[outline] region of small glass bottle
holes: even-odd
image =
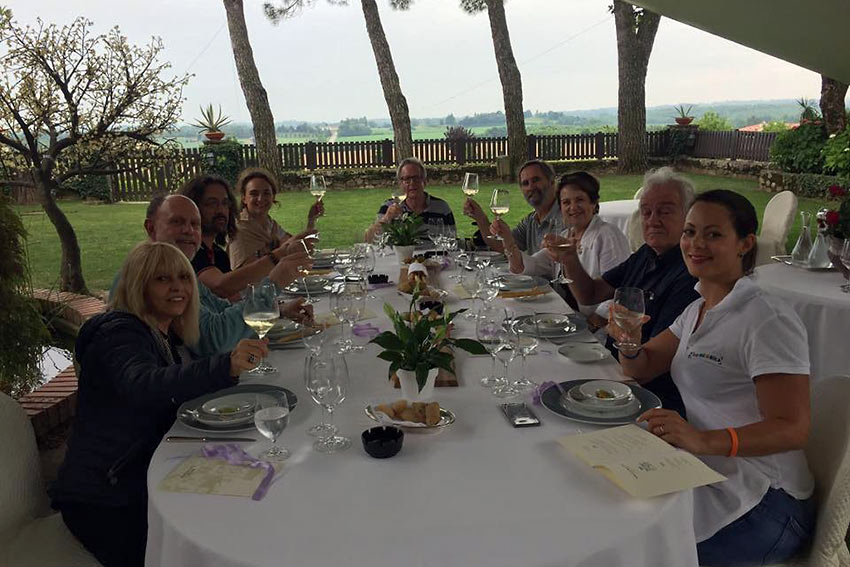
[[[826,218],[827,209],[821,209],[816,215],[818,230],[817,236],[807,259],[808,267],[818,269],[823,269],[827,268],[832,264],[828,254],[829,246],[826,236],[827,227]]]
[[[791,255],[791,262],[796,265],[803,266],[807,265],[810,252],[812,248],[812,242],[809,230],[809,226],[811,219],[811,213],[804,211],[800,212],[802,222],[799,236]]]

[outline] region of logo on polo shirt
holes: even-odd
[[[699,352],[689,351],[687,357],[689,359],[700,359],[714,364],[718,366],[723,366],[723,355],[718,355],[711,353],[703,352]]]

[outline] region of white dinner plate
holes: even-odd
[[[291,411],[295,409],[298,401],[296,394],[286,388],[265,384],[240,384],[240,385],[210,393],[185,402],[177,409],[177,419],[189,428],[204,432],[234,432],[249,431],[254,429],[253,414],[246,420],[242,419],[236,422],[224,420],[215,420],[209,417],[202,417],[201,407],[208,402],[235,394],[262,395],[281,401],[284,397],[280,394],[285,394]]]
[[[641,403],[630,415],[614,416],[596,411],[577,411],[570,401],[562,401],[563,396],[557,386],[553,385],[546,389],[541,395],[541,403],[548,411],[570,420],[585,423],[608,426],[630,424],[642,413],[650,409],[661,407],[661,401],[657,396],[648,390],[637,385],[627,384],[634,396]],[[590,380],[572,380],[560,382],[561,389],[565,392]]]
[[[558,352],[564,356],[576,362],[583,363],[590,363],[604,360],[609,356],[609,351],[602,345],[598,343],[570,343],[559,348]]]
[[[609,380],[594,380],[581,384],[578,388],[579,392],[592,401],[601,405],[605,405],[621,403],[633,396],[630,388],[626,384]]]

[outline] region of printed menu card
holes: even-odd
[[[654,435],[636,425],[631,424],[592,432],[561,437],[557,440],[564,448],[601,473],[618,486],[634,497],[647,498],[723,481],[727,478],[716,472],[692,454],[676,448]]]

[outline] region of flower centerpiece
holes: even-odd
[[[440,314],[435,310],[420,311],[417,307],[419,296],[418,290],[414,289],[407,313],[399,313],[391,306],[385,303],[384,311],[393,323],[393,330],[383,332],[369,341],[377,344],[384,349],[377,357],[390,362],[388,376],[391,380],[394,374],[398,375],[404,398],[414,401],[418,398],[426,399],[430,397],[437,372],[441,369],[452,372],[453,348],[458,348],[472,354],[487,354],[488,352],[481,343],[473,339],[451,338],[449,332],[452,320],[466,309]]]
[[[824,224],[826,233],[830,239],[829,254],[830,260],[847,277],[847,269],[843,265],[840,259],[844,239],[850,238],[850,200],[847,189],[839,185],[834,185],[829,188],[830,197],[838,202],[836,208],[825,210],[822,222],[820,218],[817,222]]]
[[[423,221],[421,216],[410,212],[406,212],[384,224],[383,230],[387,236],[387,243],[392,246],[396,252],[400,264],[412,256],[418,237],[419,228]]]
[[[211,103],[205,108],[200,106],[201,118],[190,125],[200,129],[211,142],[218,142],[226,135],[221,130],[222,127],[230,123],[229,117],[222,115],[221,107],[219,106],[217,115],[214,110]]]

